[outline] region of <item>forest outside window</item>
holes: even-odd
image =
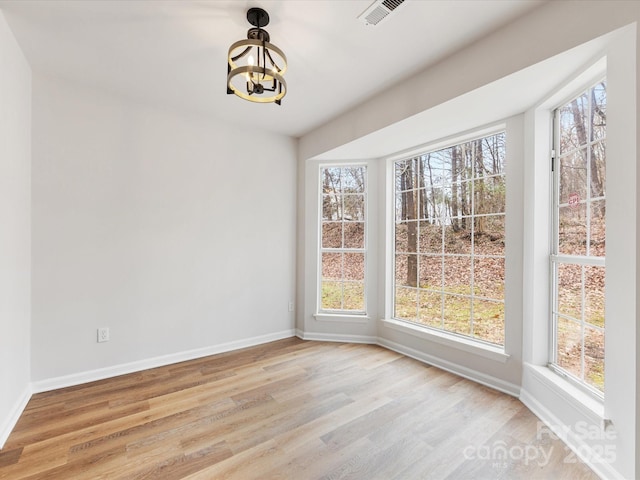
[[[606,198],[605,194],[606,136],[606,82],[602,80],[559,108],[555,112],[554,207],[553,241],[551,258],[553,273],[552,329],[553,335],[551,358],[552,367],[568,376],[599,396],[604,393],[605,277],[605,240]]]
[[[320,242],[320,287],[319,312],[332,313],[365,314],[366,229],[365,216],[367,190],[366,185],[366,167],[362,165],[352,166],[329,166],[320,168],[320,199],[321,203]]]
[[[505,167],[505,132],[498,133],[394,162],[395,189],[394,268],[394,318],[497,345],[504,345],[505,215],[506,184]]]

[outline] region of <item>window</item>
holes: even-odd
[[[365,314],[366,229],[365,224],[366,194],[366,166],[333,166],[320,168],[321,198],[321,243],[320,254],[321,274],[319,312],[336,313],[346,312],[360,314]]]
[[[555,110],[554,213],[552,252],[553,290],[552,309],[553,333],[551,359],[552,366],[599,394],[604,391],[605,279],[605,202],[606,82],[602,80],[559,108]]]
[[[505,210],[505,132],[492,135],[394,162],[395,188],[394,275],[394,318],[500,345],[504,345]]]

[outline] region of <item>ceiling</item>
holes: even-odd
[[[366,26],[356,18],[373,2],[367,0],[0,0],[0,8],[35,72],[68,79],[112,92],[137,101],[246,125],[256,126],[268,131],[298,137],[382,91],[388,86],[436,62],[541,4],[544,0],[408,0],[376,26]],[[251,103],[226,93],[226,54],[230,44],[245,37],[249,24],[246,19],[246,10],[255,5],[267,10],[272,20],[267,28],[272,42],[286,53],[290,65],[286,75],[289,90],[281,105]]]

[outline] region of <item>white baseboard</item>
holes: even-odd
[[[196,349],[113,366],[34,382],[32,384],[32,393],[38,393],[58,389],[104,379],[126,374],[195,359],[257,345],[295,336],[297,332],[292,329],[274,333]]]
[[[407,356],[442,369],[465,378],[513,396],[518,397],[520,393],[520,388],[519,386],[494,377],[445,360],[411,348],[382,338],[378,338],[377,343],[379,345]]]
[[[593,461],[601,457],[590,446],[571,429],[558,429],[553,427],[564,424],[557,417],[531,394],[526,389],[522,388],[520,394],[520,401],[549,428],[556,436],[566,444],[579,459],[592,469],[594,473],[603,479],[612,480],[626,480],[609,463],[602,461]]]
[[[14,407],[9,415],[0,426],[0,450],[3,448],[9,436],[17,423],[32,395],[32,391],[29,385],[27,387],[14,406]]]
[[[308,333],[298,329],[296,331],[296,335],[303,340],[318,341],[351,343],[372,344],[377,344],[379,338],[375,336],[356,335],[346,334],[320,333]]]

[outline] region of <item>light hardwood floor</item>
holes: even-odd
[[[34,395],[0,455],[0,479],[337,479],[342,478],[365,479],[594,479],[598,477],[576,460],[562,442],[540,432],[537,418],[514,398],[377,346],[303,341],[295,338],[60,390]],[[504,458],[482,459],[502,453],[508,453]]]

